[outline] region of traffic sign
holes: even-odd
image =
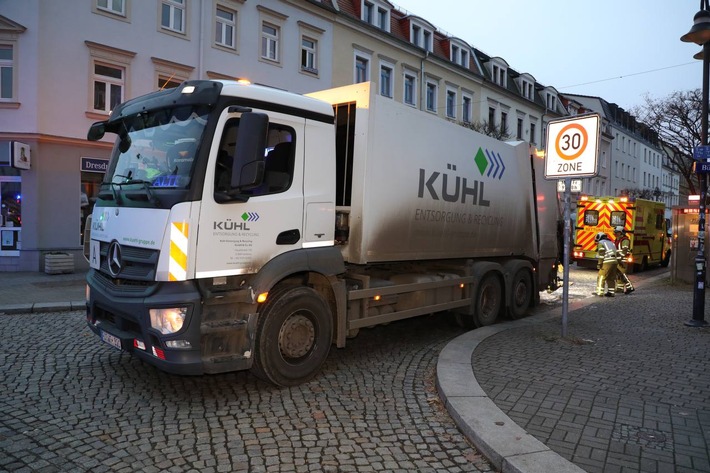
[[[710,173],[710,163],[708,162],[697,162],[695,166],[695,172],[698,173]]]
[[[699,146],[695,147],[693,151],[693,155],[694,159],[698,160],[705,159],[710,159],[710,146],[706,145],[702,146]]]
[[[600,120],[599,114],[584,114],[576,117],[550,121],[547,126],[547,135],[545,159],[545,178],[549,179],[569,177],[589,177],[597,175],[597,161],[599,152]]]
[[[582,179],[572,179],[570,182],[570,193],[582,193]],[[566,191],[565,179],[562,179],[558,181],[557,187],[557,191],[561,193]]]

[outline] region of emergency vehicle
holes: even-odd
[[[581,267],[597,268],[597,244],[594,236],[603,231],[614,242],[614,229],[618,226],[623,226],[631,242],[631,251],[626,260],[629,269],[641,271],[652,265],[668,266],[671,256],[670,233],[670,221],[664,217],[665,203],[626,197],[603,197],[581,196],[577,203],[576,227],[573,254],[574,261]]]

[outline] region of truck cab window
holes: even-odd
[[[293,178],[295,155],[295,131],[290,127],[270,122],[267,137],[267,145],[264,151],[265,161],[263,180],[259,185],[252,189],[242,191],[241,193],[250,197],[280,193],[290,188]],[[223,131],[220,147],[218,152],[214,178],[215,192],[225,192],[230,190],[230,184],[234,159],[235,147],[239,126],[239,118],[229,119]]]

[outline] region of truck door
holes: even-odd
[[[254,273],[275,256],[300,247],[303,233],[303,183],[304,137],[305,119],[268,111],[269,123],[264,154],[263,178],[254,186],[240,190],[238,198],[219,199],[220,192],[229,187],[237,137],[239,132],[239,114],[225,111],[217,126],[207,168],[199,220],[199,234],[196,255],[196,274],[198,278]]]

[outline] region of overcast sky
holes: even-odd
[[[531,74],[539,83],[555,87],[559,92],[597,96],[628,109],[643,102],[643,95],[647,93],[656,98],[663,98],[676,91],[702,88],[702,62],[692,58],[702,48],[692,43],[681,42],[680,37],[689,31],[701,2],[694,0],[394,0],[395,5],[430,22],[439,29],[466,42],[493,57],[498,56],[506,60],[513,69]]]

